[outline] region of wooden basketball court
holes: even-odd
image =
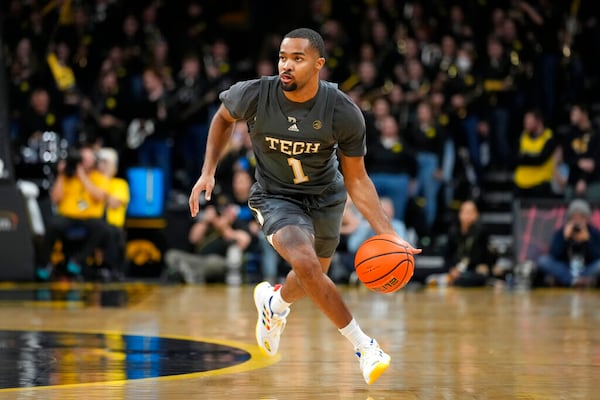
[[[374,294],[361,287],[341,287],[343,295],[366,332],[375,336],[393,359],[390,368],[374,385],[365,385],[349,342],[305,299],[293,306],[277,357],[267,359],[259,353],[254,337],[256,314],[252,298],[252,286],[232,288],[221,285],[193,286],[165,286],[141,283],[101,285],[60,283],[48,286],[4,284],[0,284],[0,399],[186,399],[372,399],[598,399],[600,371],[600,290],[539,289],[519,292],[489,288],[477,289],[431,288],[418,290],[404,289],[392,295]]]

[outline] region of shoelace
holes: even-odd
[[[282,332],[285,327],[286,322],[286,318],[289,313],[289,308],[282,314],[278,314],[272,311],[270,302],[271,304],[272,296],[269,300],[268,306],[267,306],[270,316],[270,325],[271,329],[268,331],[273,331],[276,327],[280,327]]]
[[[281,330],[285,327],[286,321],[285,317],[283,317],[273,313],[271,317],[271,321],[272,329],[276,328],[277,327],[281,329]]]
[[[373,361],[377,361],[377,362],[381,359],[382,355],[382,351],[380,347],[374,343],[373,338],[369,344],[361,347],[356,350],[356,354],[361,361],[361,362],[365,364],[369,363],[370,365]],[[372,351],[367,351],[367,347],[371,348]]]

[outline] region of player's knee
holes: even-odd
[[[291,265],[294,272],[297,278],[302,282],[310,282],[321,277],[323,274],[321,266],[319,262],[314,260],[314,258],[299,254],[297,258],[293,259]]]
[[[311,232],[309,232],[299,227],[290,225],[278,230],[273,236],[273,241],[275,245],[282,253],[295,252],[311,253],[316,255],[314,248],[314,240]]]

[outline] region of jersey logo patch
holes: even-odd
[[[295,117],[288,116],[287,119],[288,119],[288,123],[292,124],[288,129],[288,131],[300,132],[297,126],[297,121]]]

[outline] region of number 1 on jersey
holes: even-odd
[[[293,183],[297,184],[309,181],[309,177],[305,175],[304,171],[303,170],[301,161],[297,159],[293,158],[288,158],[287,161],[288,161],[288,165],[292,168],[294,176]]]

